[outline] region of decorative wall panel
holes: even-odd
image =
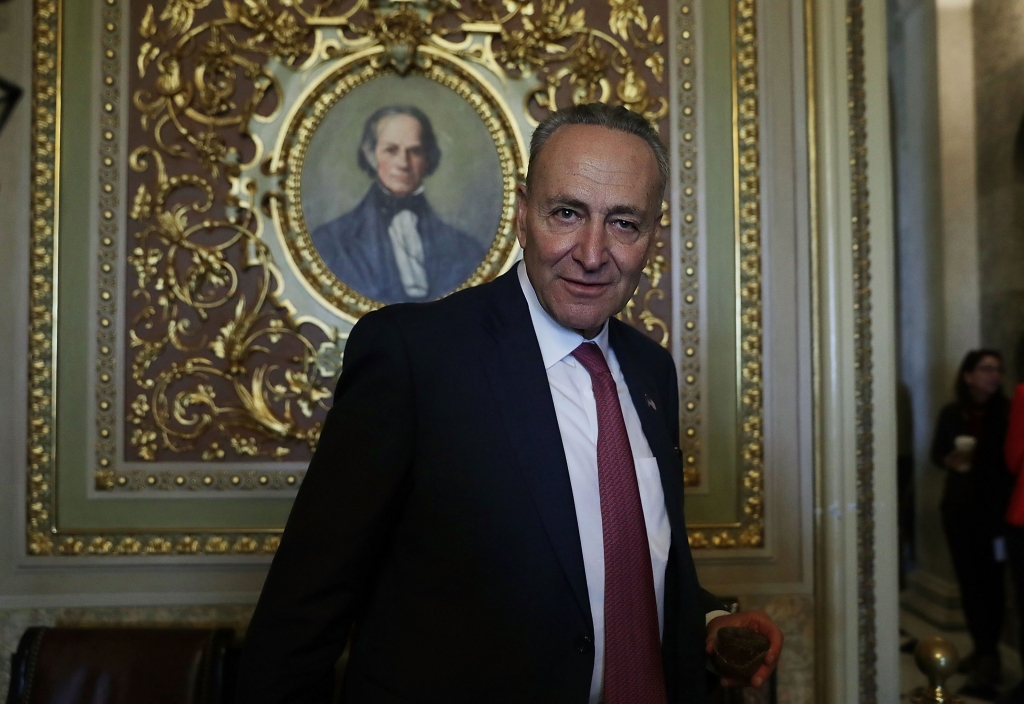
[[[517,250],[512,225],[516,184],[525,175],[525,132],[554,105],[597,99],[621,101],[655,121],[666,117],[662,14],[634,3],[585,6],[567,14],[565,3],[509,4],[502,6],[322,4],[168,4],[161,13],[145,2],[133,6],[128,123],[128,216],[124,302],[124,458],[127,462],[309,460],[350,326],[360,315],[385,303],[419,298],[379,284],[386,271],[361,271],[374,252],[332,252],[336,231],[362,224],[360,203],[373,181],[356,167],[363,122],[377,110],[407,103],[419,107],[435,127],[439,165],[422,183],[428,203],[438,212],[438,234],[470,234],[444,263],[463,272],[423,299],[489,280],[515,261]],[[635,305],[638,319],[664,338],[668,333],[654,296],[642,290]],[[145,489],[153,468],[107,476],[109,488]],[[183,486],[219,489],[233,480],[220,472],[205,483],[191,476]],[[164,473],[154,486],[173,488],[177,479]],[[265,487],[290,486],[268,478]]]
[[[512,218],[516,186],[525,176],[528,138],[540,118],[561,105],[598,100],[624,105],[650,119],[677,148],[674,185],[645,277],[621,317],[678,354],[685,480],[697,503],[691,541],[695,547],[758,547],[762,539],[760,236],[756,34],[753,0],[737,0],[723,24],[727,61],[701,66],[702,10],[717,3],[604,0],[485,1],[117,0],[78,4],[36,0],[35,145],[28,552],[32,554],[270,553],[319,434],[350,328],[361,315],[389,302],[432,299],[492,279],[519,259]],[[358,240],[397,193],[414,226],[434,234],[395,271],[381,269],[373,244]],[[389,173],[383,125],[414,145],[409,160]],[[724,111],[704,111],[699,95],[717,95]],[[717,173],[701,152],[701,144],[716,148]],[[729,141],[721,150],[706,128],[713,125]],[[715,478],[710,447],[723,458]],[[386,236],[404,238],[394,220]]]

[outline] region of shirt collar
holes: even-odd
[[[525,262],[519,261],[517,273],[522,290],[527,301],[534,329],[537,336],[544,364],[546,370],[567,357],[581,344],[586,341],[580,334],[557,323],[541,305],[532,284],[527,276]],[[609,358],[608,325],[607,320],[598,335],[590,341],[598,345],[607,360]]]
[[[395,194],[389,189],[377,178],[375,182],[379,189],[386,195],[393,198],[401,198],[419,196],[425,192],[425,184],[422,183],[415,191],[405,196],[399,196]]]

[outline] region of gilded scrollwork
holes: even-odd
[[[501,80],[535,82],[523,101],[528,122],[561,105],[597,99],[627,105],[663,128],[667,114],[664,18],[634,0],[610,0],[605,30],[594,3],[583,8],[568,0],[499,3],[482,0],[424,0],[414,3],[257,0],[161,0],[132,6],[142,8],[129,24],[122,16],[124,0],[104,0],[99,246],[95,490],[295,489],[304,472],[265,469],[268,459],[305,459],[316,441],[331,382],[340,367],[346,332],[300,314],[282,294],[281,272],[265,245],[263,226],[272,199],[231,190],[244,169],[265,168],[270,143],[254,138],[253,126],[267,123],[288,109],[274,64],[300,71],[310,60],[336,59],[377,47],[376,70],[401,73],[428,67],[432,50],[487,69]],[[130,555],[264,553],[275,551],[280,531],[197,530],[187,534],[162,532],[74,534],[56,529],[53,450],[53,246],[57,213],[56,109],[60,0],[36,0],[36,71],[34,124],[36,185],[33,191],[33,257],[28,549],[31,554]],[[696,284],[673,293],[667,286],[672,265],[696,266],[694,106],[692,16],[685,2],[679,67],[681,209],[677,212],[683,252],[673,252],[666,232],[659,238],[644,280],[624,315],[667,347],[671,341],[671,298],[696,292]],[[761,473],[748,472],[744,480],[747,515],[743,529],[717,534],[691,533],[696,546],[759,545]],[[684,409],[698,368],[683,360]],[[126,218],[128,246],[118,257],[120,219]],[[161,468],[167,458],[189,461],[189,470]],[[131,35],[126,56],[120,39],[122,24]],[[697,308],[682,321],[692,334]],[[131,110],[121,114],[120,95],[127,95]],[[263,461],[253,469],[237,469],[253,458]],[[124,65],[132,72],[128,85],[121,85]],[[697,469],[686,462],[687,482]]]
[[[286,457],[292,449],[280,440],[315,445],[321,423],[313,418],[331,395],[319,367],[321,348],[335,340],[314,337],[273,301],[274,266],[266,247],[252,229],[252,214],[238,222],[190,219],[213,207],[213,188],[199,175],[169,176],[161,152],[144,146],[131,153],[130,166],[139,173],[155,172],[155,186],[139,185],[130,218],[143,226],[134,233],[136,244],[127,260],[135,272],[133,328],[130,333],[131,376],[138,389],[128,417],[130,446],[141,460],[155,460],[162,449],[173,452],[200,451],[203,459],[222,459],[225,451],[241,457]],[[199,197],[186,204],[173,201],[184,190],[199,191]],[[202,440],[215,428],[223,446]],[[171,363],[154,368],[154,361],[172,355]],[[272,347],[282,351],[270,356]]]
[[[410,4],[249,0],[171,0],[146,6],[135,31],[132,67],[137,75],[131,97],[139,145],[130,154],[131,178],[129,281],[128,395],[146,399],[145,411],[125,414],[125,459],[157,463],[169,457],[203,461],[306,458],[316,440],[329,397],[328,387],[339,366],[345,335],[329,323],[297,315],[282,292],[282,280],[262,237],[264,212],[275,193],[249,192],[244,170],[267,166],[264,141],[252,138],[252,124],[271,120],[287,107],[273,62],[301,71],[326,60],[371,53],[367,75],[437,71],[433,57],[449,56],[484,66],[506,81],[538,76],[538,88],[527,96],[528,114],[540,115],[567,101],[604,100],[621,103],[657,122],[668,113],[667,99],[651,95],[647,84],[663,82],[663,21],[634,0],[614,0],[608,7],[608,32],[596,28],[570,0],[492,3],[424,2]],[[666,294],[659,286],[667,261],[660,248],[633,303],[638,322],[667,345]],[[114,488],[146,488],[148,472],[120,473]],[[349,294],[342,308],[358,315],[378,305]],[[504,240],[513,243],[509,217]],[[156,486],[175,488],[174,482],[157,481]],[[293,196],[286,205],[294,210],[299,200]],[[111,467],[114,455],[101,457]],[[515,163],[511,153],[501,163]]]

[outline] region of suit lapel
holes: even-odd
[[[674,543],[678,540],[688,540],[682,515],[682,474],[678,453],[669,435],[665,417],[665,408],[657,409],[657,401],[666,393],[677,393],[672,389],[656,389],[644,364],[638,357],[635,345],[631,345],[619,326],[625,325],[614,319],[609,324],[609,342],[614,351],[634,405],[641,422],[643,432],[658,463],[665,501]]]
[[[492,318],[485,323],[494,345],[493,353],[484,355],[483,361],[517,460],[551,542],[583,614],[592,622],[579,529],[564,450],[543,360],[526,301],[514,268],[499,278],[491,288],[494,301]]]

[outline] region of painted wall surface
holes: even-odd
[[[1019,0],[975,0],[973,11],[975,46],[974,59],[977,135],[978,248],[980,253],[981,289],[981,338],[984,345],[1001,351],[1007,359],[1007,389],[1024,380],[1024,157],[1015,164],[1015,143],[1020,140],[1024,107],[1024,3]]]
[[[1001,351],[1007,362],[1007,392],[1024,379],[1024,158],[1014,157],[1019,142],[1024,157],[1024,44],[1024,3],[1019,0],[892,0],[888,3],[890,82],[893,110],[893,150],[895,163],[899,314],[901,420],[906,428],[900,452],[913,457],[916,499],[916,551],[918,574],[912,577],[910,585],[945,603],[946,615],[955,615],[958,592],[937,509],[945,477],[928,458],[936,417],[942,406],[952,400],[952,388],[959,362],[968,350],[984,346]]]
[[[1019,40],[1024,28],[1024,2],[995,0],[904,0],[890,3],[890,81],[893,100],[894,147],[897,209],[900,363],[902,411],[909,433],[900,454],[913,454],[915,476],[917,565],[934,589],[956,596],[955,580],[937,509],[946,477],[928,458],[935,420],[941,407],[952,400],[952,388],[960,361],[969,350],[984,346],[1000,351],[1007,360],[1007,391],[1024,376],[1024,171],[1014,163],[1014,148],[1024,115],[1024,49]]]
[[[898,265],[899,350],[901,414],[905,432],[900,453],[913,458],[916,509],[917,565],[921,570],[952,580],[953,574],[937,511],[944,477],[931,466],[928,456],[934,420],[946,399],[943,354],[945,343],[945,313],[943,304],[942,197],[935,3],[926,1],[910,0],[890,4],[889,69],[892,104],[894,178],[896,182],[896,246]]]

